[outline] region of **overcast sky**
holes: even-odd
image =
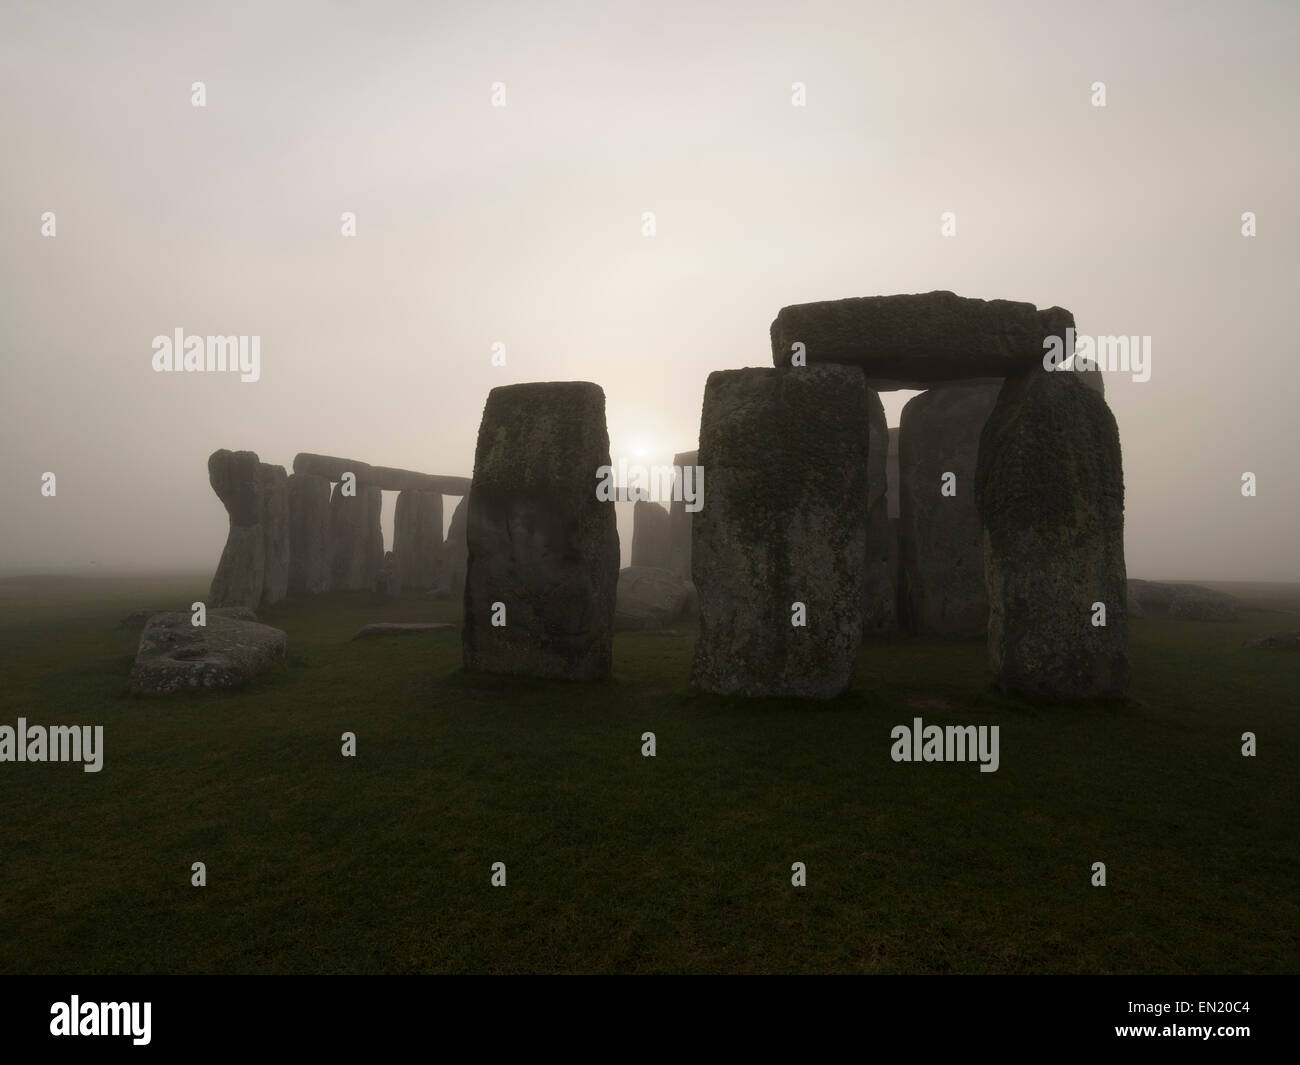
[[[286,468],[303,449],[436,473],[470,475],[478,421],[490,387],[527,380],[592,380],[604,386],[613,455],[663,462],[695,446],[704,380],[712,369],[771,365],[768,326],[782,305],[810,300],[941,289],[1071,308],[1083,333],[1152,336],[1151,380],[1105,377],[1123,446],[1130,576],[1300,580],[1297,342],[1300,6],[1293,3],[658,3],[4,3],[0,11],[0,569],[102,565],[215,567],[226,535],[226,513],[207,483],[206,458],[215,448],[248,449]],[[261,378],[153,372],[151,339],[174,331],[261,336]],[[1258,497],[1242,498],[1242,472],[1258,475]],[[343,211],[356,212],[357,237],[339,235]],[[942,212],[955,212],[957,236],[940,236]],[[1256,213],[1258,236],[1241,236],[1244,211]],[[41,236],[42,213],[55,212],[57,237]],[[45,471],[57,473],[57,496],[40,495]],[[792,107],[792,82],[806,84],[806,107]],[[505,343],[507,366],[491,366],[492,343]],[[206,83],[206,107],[190,104],[195,81]],[[906,396],[885,395],[891,425]],[[1093,82],[1105,83],[1106,107],[1093,107]],[[641,235],[645,211],[655,212],[656,235]]]

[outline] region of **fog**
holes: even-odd
[[[207,483],[206,456],[216,448],[247,449],[288,468],[301,450],[436,473],[470,475],[484,397],[496,384],[589,379],[605,388],[612,456],[663,464],[696,445],[704,380],[712,369],[772,365],[767,328],[782,305],[812,300],[941,289],[1071,308],[1082,334],[1151,336],[1151,379],[1104,375],[1123,445],[1129,575],[1232,580],[1300,580],[1296,341],[1300,9],[1291,4],[692,3],[96,4],[6,2],[0,24],[0,570],[100,566],[215,568],[226,534],[226,512]],[[154,336],[185,333],[260,336],[260,376],[153,372]],[[908,393],[884,396],[891,426]],[[341,213],[355,212],[357,236],[340,235]],[[792,82],[806,84],[806,107],[792,107]],[[57,236],[42,236],[42,213],[55,212]],[[1257,497],[1240,492],[1245,471],[1257,475]],[[957,235],[940,236],[941,213],[951,211]],[[1257,236],[1241,236],[1245,211],[1256,214]],[[43,473],[56,473],[57,495],[41,495]],[[202,81],[207,106],[191,106],[192,83]],[[1092,106],[1093,82],[1105,83],[1106,107]],[[505,344],[506,366],[492,366],[492,344]],[[493,83],[504,83],[506,106],[492,107]],[[656,234],[643,237],[643,212],[654,212]],[[393,495],[383,513],[390,547]],[[620,521],[626,565],[631,526]]]

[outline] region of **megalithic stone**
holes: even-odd
[[[461,496],[469,492],[469,478],[427,474],[401,469],[371,465],[357,460],[300,452],[294,459],[294,472],[315,474],[337,483],[347,471],[353,473],[358,484],[371,484],[383,490],[397,491],[414,490],[435,492],[441,494]]]
[[[900,421],[900,601],[905,625],[915,633],[961,637],[983,637],[987,634],[988,595],[985,583],[983,529],[974,496],[975,474],[981,433],[996,402],[1001,387],[978,384],[924,392],[912,398],[903,409]]]
[[[899,485],[900,477],[899,454],[899,427],[890,427],[888,431],[888,449],[886,459],[886,475],[887,485],[888,515],[891,520],[897,520],[900,516],[900,498]],[[1000,381],[996,387],[1000,388]]]
[[[887,471],[888,431],[884,410],[878,392],[867,387],[866,397],[869,438],[868,457],[868,492],[865,565],[863,577],[863,634],[880,634],[896,629],[896,606],[895,567],[891,559],[891,541],[893,533],[888,513]]]
[[[467,522],[468,494],[459,500],[448,523],[447,536],[440,549],[436,573],[435,586],[440,594],[463,598],[467,563]]]
[[[1127,592],[1123,534],[1123,478],[1118,426],[1100,394],[1079,380],[1081,374],[1035,370],[1007,380],[981,435],[976,477],[976,501],[984,528],[984,561],[990,605],[988,636],[990,660],[998,684],[1005,690],[1037,698],[1063,700],[1121,696],[1129,682]],[[1104,606],[1104,625],[1096,606]]]
[[[515,384],[490,390],[479,431],[468,509],[468,558],[463,635],[464,662],[466,669],[588,681],[610,675],[616,594],[620,553],[614,503],[597,496],[598,470],[610,465],[604,394],[598,385],[582,382]]]
[[[774,366],[790,366],[796,344],[802,344],[807,364],[834,363],[861,366],[871,387],[878,389],[923,388],[960,379],[1002,377],[1035,366],[1041,367],[1046,337],[1065,337],[1065,330],[1074,326],[1073,314],[1059,306],[1040,311],[1033,304],[1003,300],[983,300],[960,297],[946,290],[928,293],[864,297],[787,306],[779,312],[770,329]]]
[[[639,500],[634,503],[633,514],[633,539],[631,553],[631,565],[667,568],[670,554],[670,512],[656,501]]]
[[[259,467],[261,524],[264,542],[264,569],[261,605],[269,605],[284,599],[288,591],[290,560],[290,547],[289,508],[287,474],[283,466],[261,463]]]
[[[434,587],[443,531],[442,494],[433,492],[408,489],[398,493],[395,506],[393,552],[395,583],[394,594],[401,590],[426,590]]]
[[[698,502],[688,502],[685,495],[699,493],[702,487],[702,476],[699,469],[698,450],[675,454],[674,464],[678,471],[670,511],[670,549],[668,567],[685,580],[691,580],[692,530],[693,519],[698,507]]]
[[[380,519],[382,504],[382,490],[373,485],[357,484],[355,496],[343,494],[341,483],[335,485],[330,502],[330,546],[331,554],[330,583],[333,590],[373,590],[377,576],[383,564],[384,549]]]
[[[220,449],[209,455],[208,466],[210,484],[226,508],[229,516],[229,532],[209,593],[209,607],[256,607],[261,603],[265,562],[265,546],[261,521],[261,483],[259,458],[255,452]]]
[[[862,639],[863,572],[866,555],[869,433],[865,382],[860,369],[820,364],[803,368],[716,370],[707,378],[701,419],[699,461],[709,475],[703,508],[694,518],[692,567],[702,623],[692,666],[692,683],[709,692],[750,696],[835,697],[852,684]]]
[[[294,473],[287,478],[289,501],[290,547],[289,592],[294,595],[319,594],[329,590],[331,558],[329,546],[330,519],[330,483],[325,478],[310,474]]]

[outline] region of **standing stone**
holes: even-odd
[[[984,571],[983,529],[973,495],[980,435],[997,400],[1001,387],[977,384],[924,392],[910,400],[902,410],[900,429],[900,606],[906,626],[915,633],[961,637],[985,637],[989,607]],[[956,477],[945,486],[946,474]]]
[[[685,580],[691,580],[692,530],[693,519],[699,507],[699,499],[689,504],[697,510],[687,510],[688,503],[685,497],[688,490],[692,493],[701,493],[703,488],[702,472],[699,468],[699,454],[697,450],[674,455],[674,464],[678,471],[670,511],[670,546],[668,568]]]
[[[453,512],[447,531],[447,536],[439,551],[435,582],[436,597],[441,598],[463,598],[467,563],[468,494],[460,498]]]
[[[667,568],[670,555],[670,512],[657,502],[638,499],[633,507],[633,537],[631,553],[631,565],[661,568]]]
[[[356,484],[356,496],[343,495],[341,482],[334,485],[330,503],[330,545],[331,551],[330,584],[333,590],[373,590],[384,556],[381,522],[382,490],[372,485]]]
[[[868,405],[863,374],[852,367],[824,365],[797,368],[725,370],[708,375],[701,421],[699,460],[708,472],[708,492],[693,525],[692,567],[702,621],[692,668],[692,683],[709,692],[750,696],[835,697],[852,684],[861,643],[868,498]],[[802,604],[804,625],[796,627],[798,604]]]
[[[879,394],[868,387],[866,396],[869,437],[868,462],[868,500],[863,607],[863,635],[884,633],[896,629],[896,606],[895,565],[892,560],[891,541],[893,532],[888,513],[887,457],[889,440],[887,423]]]
[[[442,540],[443,518],[441,493],[408,489],[399,493],[395,503],[393,552],[394,560],[392,595],[408,589],[425,590],[434,587]]]
[[[463,636],[464,661],[466,669],[564,679],[591,680],[610,675],[620,551],[613,500],[597,496],[598,468],[610,465],[604,394],[598,385],[584,382],[516,384],[491,389],[480,426],[468,509],[468,555]]]
[[[294,595],[319,594],[329,590],[330,564],[329,536],[330,524],[330,483],[324,478],[313,474],[295,473],[288,477],[290,559],[288,589]]]
[[[888,446],[886,464],[886,469],[888,512],[890,519],[895,520],[899,518],[901,509],[899,485],[900,477],[899,452],[899,427],[892,427],[887,430],[888,434]]]
[[[288,478],[283,466],[261,463],[259,467],[260,507],[264,547],[264,572],[260,604],[269,605],[278,602],[286,597],[288,590],[291,545],[290,540]]]
[[[1117,422],[1102,397],[1072,374],[1032,371],[1006,380],[981,436],[974,492],[984,528],[985,571],[990,603],[988,635],[991,666],[1002,689],[1040,698],[1069,699],[1121,696],[1129,681],[1127,595],[1123,537],[1123,482]],[[1106,604],[1105,626],[1093,625],[1094,603]]]
[[[210,588],[208,606],[256,608],[261,602],[265,561],[265,546],[261,523],[260,463],[256,453],[249,451],[232,452],[221,448],[210,455],[208,465],[210,484],[227,509],[230,523],[228,537]]]

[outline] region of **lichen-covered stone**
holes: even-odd
[[[611,670],[616,588],[620,553],[613,501],[597,498],[598,470],[610,464],[604,393],[598,385],[582,382],[516,384],[491,389],[478,435],[474,473],[469,496],[463,649],[466,669],[586,681],[608,676]],[[492,624],[498,602],[504,609],[505,625]]]
[[[1129,682],[1127,593],[1123,533],[1123,480],[1118,428],[1102,396],[1069,373],[1044,373],[1037,369],[1007,380],[981,435],[976,477],[976,502],[985,529],[984,558],[990,605],[988,640],[992,669],[1002,689],[1040,698],[1060,700],[1122,696]],[[1106,605],[1105,626],[1093,625],[1094,602]]]
[[[708,474],[703,509],[694,516],[692,567],[702,626],[692,666],[692,683],[706,691],[747,696],[835,697],[851,685],[861,644],[868,495],[868,405],[862,372],[847,367],[815,366],[802,368],[718,370],[707,379],[701,421],[699,461]],[[795,603],[804,604],[807,626],[793,626]]]
[[[924,392],[907,402],[900,419],[899,467],[900,481],[900,605],[906,627],[915,633],[961,637],[984,637],[987,631],[988,597],[985,583],[983,531],[973,492],[981,432],[997,400],[1001,386],[971,385]]]
[[[659,503],[651,500],[639,500],[634,503],[633,514],[633,536],[631,554],[631,566],[666,568],[669,562],[671,544],[670,539],[670,511]]]
[[[927,293],[864,297],[801,304],[781,308],[770,329],[774,366],[790,366],[794,343],[803,343],[807,365],[834,363],[861,366],[873,388],[920,388],[957,380],[1008,376],[1041,364],[1046,336],[1064,337],[1066,329],[1074,326],[1073,315],[1058,306],[1040,311],[1033,304],[1003,300],[983,300],[960,297],[946,290]]]
[[[191,614],[186,612],[165,612],[153,614],[145,625],[129,678],[129,689],[136,693],[166,693],[184,690],[228,689],[238,686],[284,659],[287,637],[283,631],[257,622],[238,620],[219,611],[207,613],[205,626],[193,626]]]

